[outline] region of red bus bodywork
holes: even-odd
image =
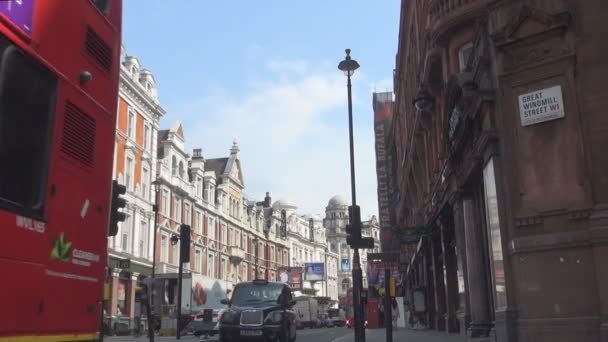
[[[117,108],[121,45],[122,0],[14,0],[0,2],[0,37],[7,51],[20,50],[19,55],[43,75],[50,75],[55,80],[52,97],[48,102],[51,114],[41,110],[40,121],[49,120],[45,153],[35,150],[34,156],[44,155],[42,166],[30,173],[40,174],[40,194],[35,205],[28,205],[0,196],[0,269],[3,278],[0,288],[0,341],[17,338],[41,341],[94,340],[100,329],[103,291],[107,259],[107,237]],[[12,149],[13,155],[0,154],[0,164],[8,160],[29,164],[15,155],[17,150],[27,154],[27,150]],[[7,173],[0,173],[0,191],[11,194]],[[0,108],[0,121],[21,120],[7,109]],[[8,92],[13,85],[0,74],[0,88]],[[30,120],[35,127],[38,120]],[[23,15],[29,16],[24,24]],[[23,102],[33,100],[24,97]]]
[[[350,328],[354,327],[354,312],[353,291],[353,287],[347,289],[347,294],[345,298],[345,302],[346,310],[345,310],[346,328]],[[365,320],[364,322],[364,326],[366,329],[368,324],[367,317],[368,309],[367,304],[363,306]],[[367,291],[367,288],[363,288],[362,291]]]

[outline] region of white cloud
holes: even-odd
[[[376,81],[371,84],[370,83],[370,88],[371,92],[376,92],[380,93],[381,92],[392,92],[393,90],[393,79],[391,78],[387,78],[380,80]]]
[[[350,199],[350,178],[348,140],[348,130],[346,118],[346,93],[344,77],[337,72],[325,73],[312,71],[306,61],[294,61],[276,60],[266,64],[278,81],[263,80],[251,82],[246,95],[238,98],[223,92],[182,104],[182,109],[176,112],[176,117],[182,117],[188,112],[188,119],[183,122],[187,143],[190,148],[201,147],[206,158],[211,158],[227,156],[234,137],[238,139],[241,151],[241,160],[247,193],[260,201],[268,190],[274,200],[285,198],[297,204],[301,212],[323,214],[329,198],[338,194]],[[363,215],[373,214],[377,212],[373,126],[365,130],[357,129],[355,139],[357,174],[357,196]],[[361,109],[371,114],[371,106]]]

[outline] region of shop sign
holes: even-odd
[[[518,97],[521,125],[523,126],[527,126],[553,120],[565,117],[565,114],[561,86],[553,86],[555,87],[546,88],[523,94]]]

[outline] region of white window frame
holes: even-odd
[[[145,121],[144,120],[144,125],[143,144],[143,148],[146,152],[151,150],[151,139],[152,141],[151,126]]]
[[[209,252],[207,256],[207,276],[211,278],[215,278],[214,256],[213,252]]]
[[[161,239],[160,258],[161,262],[169,263],[168,262],[168,256],[169,242],[169,238],[167,234],[163,233],[161,233]]]
[[[146,200],[149,200],[150,186],[150,170],[149,165],[145,164],[143,165],[142,166],[142,173],[140,182],[141,192],[142,197]]]
[[[127,137],[130,139],[134,140],[136,135],[136,117],[137,119],[136,111],[129,105],[128,104],[128,108],[127,129]]]
[[[179,248],[180,244],[178,243],[174,245],[172,245],[173,260],[173,264],[175,265],[179,265]]]
[[[201,273],[202,262],[201,261],[202,250],[201,249],[197,247],[196,249],[195,247],[195,264],[194,262],[195,267],[194,269],[196,273]]]
[[[126,187],[129,191],[133,191],[134,187],[134,176],[135,160],[134,156],[130,153],[125,154],[125,183]]]
[[[224,223],[222,223],[220,228],[221,228],[222,235],[221,238],[221,243],[224,243],[222,244],[227,245],[228,243],[228,236],[227,238],[228,233],[228,229],[226,224]]]
[[[183,222],[188,225],[191,225],[191,205],[188,203],[184,203],[184,220]]]
[[[140,221],[139,242],[138,246],[139,250],[139,255],[143,258],[147,258],[147,244],[148,238],[147,240],[148,230],[148,223],[144,218]]]
[[[130,241],[132,241],[132,233],[131,229],[132,223],[131,221],[133,217],[127,210],[125,219],[122,223],[121,240],[120,246],[122,251],[128,253],[129,251]],[[125,238],[126,235],[126,240]]]
[[[209,239],[215,240],[216,236],[215,231],[215,219],[212,217],[208,217],[208,226],[207,235]]]
[[[181,222],[182,215],[181,210],[182,212],[182,200],[176,197],[174,199],[174,220],[177,222]]]
[[[202,235],[203,219],[203,216],[201,212],[197,210],[196,211],[195,218],[196,220],[195,225],[195,229],[197,234]]]
[[[170,207],[170,192],[167,190],[162,188],[161,203],[164,216],[169,217],[171,208]]]

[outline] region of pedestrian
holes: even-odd
[[[394,329],[397,329],[397,323],[398,319],[400,316],[398,305],[398,304],[395,298],[393,298],[392,301],[392,317],[393,325]]]

